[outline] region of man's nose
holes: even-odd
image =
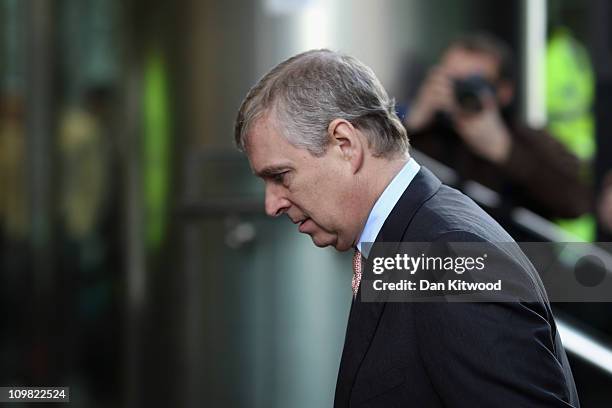
[[[289,200],[285,197],[277,186],[271,185],[267,185],[265,192],[265,210],[267,215],[274,217],[279,216],[286,212],[289,208],[291,204]]]

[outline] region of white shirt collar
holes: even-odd
[[[368,254],[363,251],[369,252],[370,245],[363,245],[363,243],[370,243],[375,242],[377,236],[386,220],[403,193],[409,185],[420,169],[420,165],[411,157],[409,160],[399,172],[392,180],[375,203],[369,215],[363,230],[357,244],[357,249],[367,258]]]

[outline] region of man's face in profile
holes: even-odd
[[[332,144],[321,157],[316,157],[304,148],[298,148],[287,141],[281,134],[270,115],[265,115],[254,123],[247,136],[246,151],[253,172],[265,181],[265,211],[270,217],[285,214],[298,226],[299,231],[310,235],[314,243],[319,247],[332,246],[341,251],[351,248],[354,243],[348,232],[355,223],[351,218],[350,201],[356,199],[350,193],[349,167]]]

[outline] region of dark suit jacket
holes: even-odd
[[[528,262],[516,264],[516,275],[536,301],[493,302],[489,303],[394,303],[390,302],[368,303],[355,300],[351,308],[335,394],[334,407],[578,407],[579,403],[572,375],[545,292],[535,271]],[[457,242],[462,241],[513,242],[512,238],[489,216],[464,194],[444,185],[426,168],[422,167],[399,200],[378,235],[376,242]],[[526,259],[519,249],[515,259]]]

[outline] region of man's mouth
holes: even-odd
[[[305,232],[304,227],[305,229],[306,224],[310,219],[311,218],[306,218],[301,221],[297,222],[299,228],[298,229],[301,233]]]

